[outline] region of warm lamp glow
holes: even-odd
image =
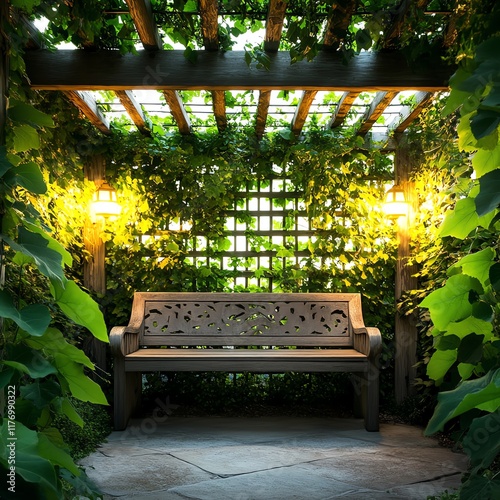
[[[121,207],[117,200],[116,191],[108,184],[104,181],[94,195],[91,207],[92,215],[107,218],[105,217],[118,216],[121,212]]]
[[[386,192],[385,201],[383,209],[387,217],[392,218],[396,218],[402,216],[406,216],[408,213],[408,205],[405,199],[404,193],[403,189],[399,186],[395,185]]]

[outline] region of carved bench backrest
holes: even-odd
[[[222,293],[174,293],[136,292],[134,299],[132,318],[140,328],[140,344],[153,346],[224,345],[244,346],[248,345],[353,346],[352,314],[361,315],[360,294],[334,294],[330,293],[312,294]]]

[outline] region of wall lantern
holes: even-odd
[[[383,208],[384,212],[388,218],[397,218],[401,216],[406,216],[408,213],[408,204],[406,201],[403,189],[399,185],[395,185],[387,191],[385,196],[385,200]]]
[[[91,204],[91,212],[93,216],[106,218],[116,216],[120,214],[122,208],[118,202],[116,192],[107,182],[103,182],[94,194],[92,203]]]

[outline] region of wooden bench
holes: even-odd
[[[114,359],[114,430],[125,430],[130,415],[140,406],[141,382],[143,372],[208,371],[272,373],[295,372],[345,372],[359,374],[354,380],[368,431],[377,431],[379,427],[378,412],[379,391],[378,358],[381,347],[381,336],[378,328],[364,327],[360,294],[313,293],[281,294],[255,293],[199,293],[135,292],[129,325],[112,328],[110,335],[111,348]],[[282,346],[296,346],[292,349],[275,348]],[[258,349],[245,349],[249,346],[262,346]]]

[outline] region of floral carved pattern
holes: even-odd
[[[348,336],[348,304],[324,302],[223,302],[183,301],[181,302],[150,302],[146,303],[145,330],[146,335],[184,334],[203,335],[269,335],[273,336],[288,335],[301,335]]]

